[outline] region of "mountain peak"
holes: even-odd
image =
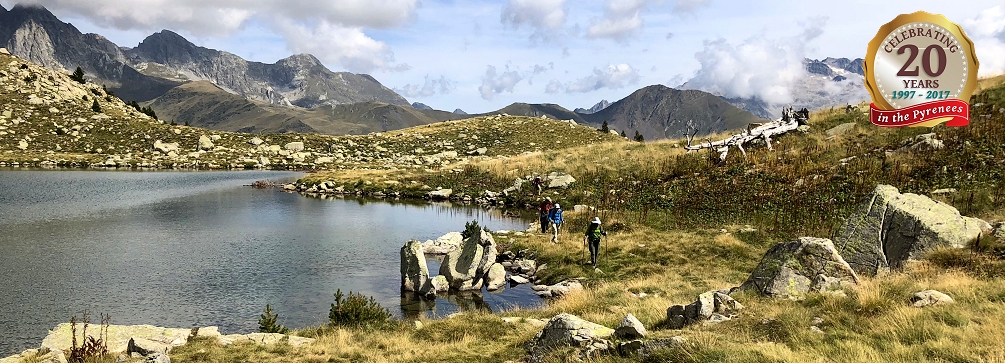
[[[429,106],[419,102],[414,102],[413,104],[412,102],[412,107],[416,109],[425,110],[433,110],[433,108]]]
[[[610,102],[605,99],[604,99],[593,106],[588,109],[578,108],[573,111],[581,114],[592,114],[600,111],[610,106]]]
[[[302,68],[309,68],[315,66],[321,65],[320,60],[314,56],[310,54],[304,53],[296,54],[280,60],[276,63],[279,64],[295,65]]]

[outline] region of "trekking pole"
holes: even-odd
[[[584,258],[584,264],[586,260],[586,255],[587,241],[587,237],[584,236],[583,254]]]

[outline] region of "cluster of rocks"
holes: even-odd
[[[173,348],[184,345],[194,336],[216,338],[220,344],[227,345],[241,341],[249,341],[261,344],[270,344],[284,341],[293,346],[297,346],[312,343],[315,339],[272,333],[260,333],[221,335],[217,327],[208,327],[188,329],[155,327],[150,325],[108,325],[105,337],[99,336],[100,332],[97,328],[89,330],[86,336],[77,335],[78,342],[91,337],[105,340],[109,355],[119,355],[119,362],[130,358],[143,359],[147,362],[170,363],[168,354]],[[44,362],[63,363],[67,362],[66,353],[71,347],[73,340],[72,325],[67,323],[57,325],[43,340],[40,348],[27,350],[19,354],[0,359],[0,363],[13,363],[25,360]]]
[[[698,300],[688,305],[674,305],[667,309],[667,321],[670,328],[677,329],[681,329],[688,325],[699,323],[710,325],[730,320],[737,317],[737,314],[743,309],[743,305],[738,302],[731,297],[728,290],[712,290],[699,295]]]
[[[505,271],[501,264],[496,261],[497,255],[496,244],[491,234],[481,230],[479,234],[463,238],[458,247],[447,252],[444,257],[437,276],[430,276],[426,262],[423,243],[415,240],[408,241],[401,249],[401,262],[402,290],[411,291],[430,298],[448,290],[463,291],[481,290],[483,286],[491,290],[501,289],[505,284]],[[437,240],[446,240],[455,236],[448,235]]]
[[[679,348],[686,343],[682,337],[674,337],[667,339],[647,339],[648,332],[644,325],[632,314],[627,314],[614,329],[588,321],[571,314],[564,313],[555,316],[546,322],[542,322],[532,319],[504,318],[511,322],[526,322],[543,325],[542,330],[524,345],[532,361],[541,361],[547,353],[561,347],[573,347],[581,359],[590,359],[605,354],[619,354],[623,356],[633,356],[643,358],[659,350]],[[614,344],[611,339],[616,339],[620,343]]]

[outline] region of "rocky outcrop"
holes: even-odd
[[[550,189],[566,189],[577,180],[569,174],[553,172],[548,177],[549,182],[548,187]]]
[[[667,321],[670,328],[677,329],[681,329],[685,326],[698,323],[713,324],[732,319],[737,313],[743,309],[743,305],[729,296],[725,290],[712,290],[699,295],[698,300],[688,305],[674,305],[667,309]]]
[[[460,232],[450,232],[434,240],[428,240],[422,243],[423,252],[426,254],[443,255],[455,250],[458,249],[463,241],[463,238]]]
[[[449,199],[452,194],[452,189],[438,189],[440,190],[435,190],[427,193],[427,198],[434,200],[445,200]]]
[[[619,325],[615,330],[615,335],[620,338],[627,339],[633,339],[644,338],[648,333],[643,324],[632,314],[627,314],[622,320]]]
[[[407,291],[419,292],[427,282],[429,275],[428,269],[421,242],[410,240],[401,249],[400,253],[401,261],[401,274],[402,288]]]
[[[803,237],[793,241],[780,243],[770,248],[746,281],[738,288],[742,290],[750,289],[771,297],[786,298],[802,298],[809,292],[823,292],[840,289],[843,284],[858,284],[858,277],[852,269],[838,253],[831,241],[827,239],[808,237]]]
[[[506,270],[502,265],[498,263],[493,263],[486,274],[485,280],[486,288],[489,290],[496,290],[500,289],[504,287],[506,283]]]
[[[307,344],[313,343],[316,339],[276,333],[252,333],[248,334],[239,334],[223,335],[218,337],[219,344],[226,346],[234,343],[243,342],[251,342],[262,345],[274,344],[285,341],[288,344],[295,347]]]
[[[935,290],[926,290],[914,294],[910,300],[910,301],[914,307],[922,307],[956,303],[949,295]]]
[[[978,219],[961,216],[958,210],[947,204],[933,200],[925,196],[908,193],[901,194],[895,187],[880,184],[847,220],[835,235],[834,242],[840,254],[858,274],[869,276],[900,267],[907,261],[916,259],[935,248],[942,247],[963,248],[983,234],[990,231],[990,225]]]
[[[532,288],[538,296],[546,298],[560,297],[570,293],[570,292],[583,290],[583,286],[578,280],[567,280],[551,285],[534,285]],[[515,283],[518,281],[514,279],[510,279]]]
[[[212,150],[215,146],[211,139],[205,135],[201,135],[198,141],[198,150],[201,150],[208,151]]]
[[[606,339],[614,335],[614,330],[607,327],[584,320],[574,315],[563,313],[551,318],[543,329],[530,341],[525,345],[533,360],[539,360],[548,352],[558,347],[569,346],[577,348],[585,358],[592,356],[595,352],[609,349],[609,343]]]

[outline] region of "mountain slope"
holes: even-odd
[[[43,7],[18,4],[8,11],[0,8],[0,47],[5,47],[13,54],[19,57],[52,69],[70,71],[79,66],[86,72],[87,78],[106,84],[121,97],[128,100],[147,100],[152,95],[164,92],[181,83],[143,75],[130,68],[125,62],[125,57],[118,46],[99,35],[93,34],[83,34],[72,25],[61,21]]]
[[[644,136],[646,140],[654,140],[679,137],[690,119],[698,126],[698,135],[705,135],[726,130],[746,127],[750,123],[766,122],[766,120],[740,109],[713,95],[702,91],[673,89],[662,85],[653,85],[638,90],[597,113],[580,115],[587,123],[599,127],[605,120],[611,129],[623,131],[630,135],[637,131]]]
[[[582,114],[592,114],[600,111],[610,106],[610,102],[604,99],[588,109],[580,108],[575,108],[574,112]]]
[[[304,54],[294,55],[272,64],[247,61],[234,54],[197,46],[181,36],[168,30],[163,30],[146,38],[137,47],[124,50],[125,61],[144,74],[181,81],[207,80],[230,92],[242,95],[248,99],[278,104],[312,108],[322,105],[346,104],[373,101],[405,106],[410,104],[403,98],[368,75],[329,71],[315,56]]]
[[[482,116],[504,114],[519,116],[538,117],[545,116],[552,119],[565,120],[573,119],[578,123],[582,123],[586,122],[582,116],[559,105],[553,104],[539,104],[513,103],[501,109],[491,112],[471,116]]]
[[[255,133],[275,133],[298,132],[338,135],[343,134],[361,134],[386,131],[427,124],[440,121],[458,119],[463,117],[442,111],[422,110],[375,102],[368,102],[345,105],[326,105],[310,110],[252,101],[228,92],[208,81],[195,81],[172,89],[148,104],[163,119],[209,129],[225,131]]]

